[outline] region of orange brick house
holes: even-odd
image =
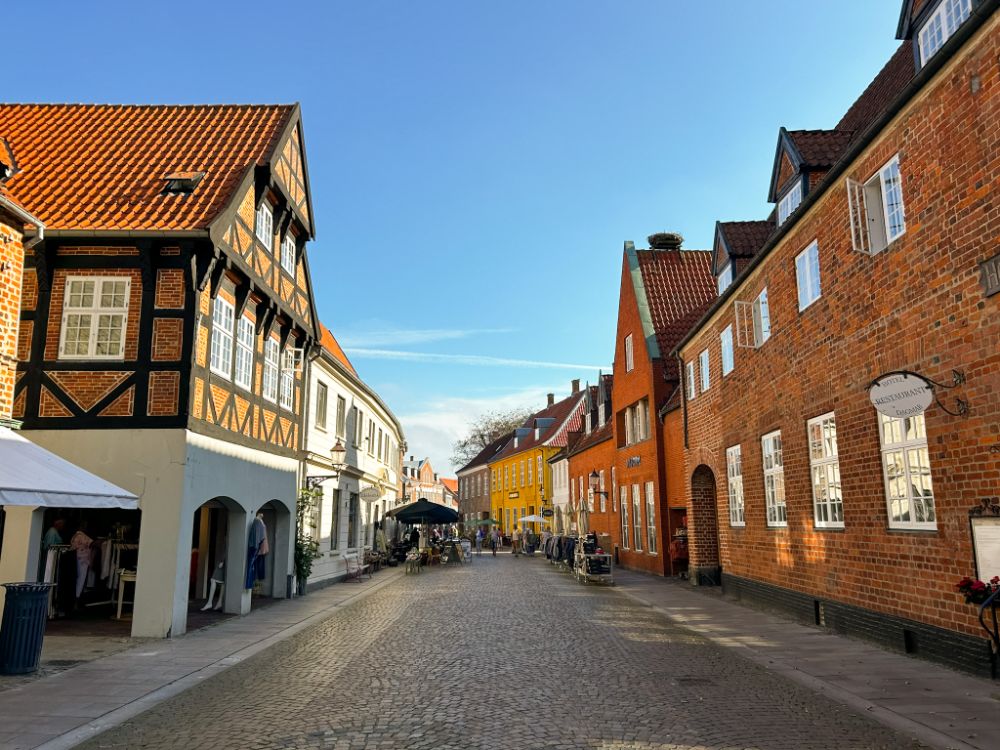
[[[684,496],[668,496],[663,431],[658,428],[657,413],[670,402],[679,387],[672,350],[715,296],[715,282],[710,271],[710,252],[681,250],[681,236],[670,233],[651,235],[649,249],[637,250],[632,242],[625,242],[619,303],[613,377],[612,404],[615,458],[610,481],[612,514],[616,517],[614,537],[620,565],[668,576],[675,572],[668,555],[664,553],[668,541],[685,521]]]
[[[612,375],[601,375],[597,386],[588,386],[585,390],[583,421],[580,432],[570,436],[567,446],[569,485],[568,507],[576,520],[579,533],[595,532],[608,539],[609,547],[618,520],[613,511],[614,494],[611,482],[615,461],[614,426],[612,416]],[[597,489],[592,487],[592,479],[596,476]]]
[[[299,106],[227,106],[0,105],[0,125],[23,166],[6,184],[13,198],[36,207],[47,233],[25,259],[14,412],[28,438],[138,494],[140,510],[86,517],[57,510],[46,511],[46,525],[58,514],[97,533],[138,545],[133,635],[162,636],[185,633],[189,601],[203,598],[212,572],[224,566],[226,612],[247,613],[253,596],[285,597],[291,589],[292,520],[298,487],[303,356],[317,337],[305,245],[314,232]],[[264,564],[248,578],[248,533],[259,516],[271,547]]]
[[[727,594],[787,610],[803,620],[965,669],[989,672],[989,648],[972,607],[954,589],[960,577],[1000,575],[1000,404],[1000,210],[994,197],[1000,176],[1000,19],[996,2],[905,2],[899,28],[902,45],[832,130],[780,130],[769,194],[777,210],[765,221],[718,224],[712,262],[721,295],[676,348],[684,383],[683,422],[692,581],[720,580]],[[869,396],[876,379],[903,372],[928,400],[904,414],[889,414]]]

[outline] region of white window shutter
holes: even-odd
[[[741,348],[756,348],[757,344],[755,338],[753,316],[753,303],[745,301],[735,301],[734,304],[737,338],[737,346]]]
[[[864,188],[862,184],[848,177],[846,183],[847,189],[853,249],[863,254],[871,255],[870,237],[865,207]]]

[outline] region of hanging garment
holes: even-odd
[[[254,519],[249,532],[248,545],[247,566],[244,584],[244,589],[252,589],[256,581],[264,579],[266,571],[264,558],[268,552],[266,527],[260,517]]]

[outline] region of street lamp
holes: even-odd
[[[596,470],[590,473],[588,479],[590,488],[594,495],[603,495],[606,499],[608,493],[599,489],[601,483],[600,476]]]
[[[330,452],[333,473],[326,475],[314,475],[306,477],[306,485],[309,490],[314,490],[325,481],[338,478],[340,474],[346,466],[346,459],[347,449],[339,438]]]

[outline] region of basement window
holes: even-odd
[[[189,172],[179,172],[166,175],[162,178],[166,181],[166,183],[162,193],[168,195],[188,195],[192,193],[200,182],[205,177],[205,172]]]

